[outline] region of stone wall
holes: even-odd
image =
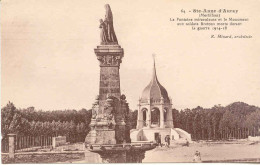
[[[248,136],[248,140],[251,141],[260,141],[260,136],[252,137],[254,136]]]
[[[83,160],[85,159],[84,152],[80,153],[75,153],[67,154],[69,153],[59,154],[54,153],[50,154],[43,153],[41,154],[31,154],[15,155],[15,159],[9,159],[8,155],[3,155],[3,153],[1,157],[2,159],[2,163],[6,164],[6,163],[10,164],[11,163],[32,163],[30,164],[37,163],[53,163],[70,161],[74,160]]]
[[[53,148],[66,144],[66,136],[60,136],[56,137],[53,137],[52,140],[53,143],[52,144]]]
[[[177,141],[181,139],[187,140],[186,139],[191,142],[191,138],[190,134],[185,131],[178,128],[177,129],[169,128],[145,128],[141,129],[138,129],[131,131],[131,137],[132,141],[156,141],[155,137],[155,133],[159,133],[161,135],[161,139],[162,143],[165,143],[165,137],[168,135],[170,135],[171,140]]]

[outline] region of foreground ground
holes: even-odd
[[[230,162],[240,161],[244,162],[251,161],[256,162],[254,161],[260,162],[260,143],[255,143],[244,141],[238,141],[236,142],[215,142],[207,143],[203,142],[190,144],[190,147],[177,145],[169,148],[163,147],[159,147],[151,151],[147,152],[143,161],[144,163],[151,162],[193,162],[194,152],[199,151],[201,155],[202,162]]]
[[[146,152],[145,157],[143,161],[145,163],[152,162],[156,163],[163,162],[193,162],[194,152],[199,151],[201,155],[202,162],[260,162],[260,143],[255,143],[247,141],[234,141],[230,142],[195,142],[189,145],[189,147],[180,145],[173,145],[169,148],[165,147],[159,147],[153,150]],[[17,156],[15,163],[91,163],[85,158],[84,154],[52,154],[50,155],[37,155]],[[10,163],[4,158],[7,157],[2,155],[2,163]]]
[[[44,154],[40,155],[16,155],[16,156],[15,160],[9,160],[7,155],[2,155],[2,163],[8,163],[6,164],[15,163],[29,163],[33,164],[38,163],[53,163],[62,162],[71,163],[74,161],[78,161],[83,160],[85,159],[84,154]]]

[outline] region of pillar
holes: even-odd
[[[143,114],[142,109],[139,105],[138,113],[137,122],[137,127],[135,128],[139,129],[143,128]]]
[[[167,106],[167,116],[166,120],[168,121],[166,121],[168,129],[169,128],[174,128],[173,124],[172,109],[171,102],[170,105]]]
[[[165,98],[161,97],[160,102],[160,106],[159,111],[160,109],[160,128],[165,128],[164,119],[164,106],[165,102],[164,104],[164,99]]]
[[[146,118],[146,124],[148,128],[151,128],[151,108],[149,108],[146,114],[147,115]]]
[[[170,106],[168,110],[167,108],[167,125],[169,128],[173,128],[174,127],[173,124],[172,109]]]
[[[14,159],[15,157],[15,138],[16,134],[8,134],[9,142],[9,157],[10,159]]]
[[[160,109],[160,128],[164,128],[164,110],[162,106]]]

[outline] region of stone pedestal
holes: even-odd
[[[96,143],[96,137],[97,135],[96,130],[91,130],[88,134],[85,139],[85,143],[86,142],[91,144]]]
[[[145,157],[145,151],[119,151],[121,152],[113,153],[109,153],[99,154],[101,155],[102,163],[142,163],[142,161]]]
[[[99,113],[101,113],[106,114],[106,110],[104,110],[105,101],[106,101],[108,95],[115,97],[119,100],[121,95],[120,86],[120,77],[119,72],[120,64],[122,60],[124,53],[123,48],[120,47],[120,45],[101,45],[94,49],[94,50],[98,60],[99,60],[100,64],[100,75],[99,96]]]
[[[100,63],[100,76],[99,95],[93,105],[92,112],[91,131],[87,136],[85,141],[90,144],[119,144],[127,141],[128,142],[130,141],[130,126],[126,124],[127,116],[129,112],[128,104],[126,103],[125,96],[121,96],[120,85],[120,78],[119,71],[122,60],[124,53],[123,48],[120,47],[120,45],[100,45],[94,50],[97,57]],[[129,136],[127,139],[126,136]]]
[[[111,129],[104,130],[100,129],[102,130],[96,130],[97,134],[96,142],[94,143],[99,144],[116,144],[115,134],[115,130]]]
[[[8,134],[8,139],[9,137],[8,141],[9,139],[9,157],[11,160],[15,158],[15,138],[16,134]]]

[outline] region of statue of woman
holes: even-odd
[[[111,9],[109,5],[110,4],[106,4],[105,6],[106,12],[104,23],[106,24],[107,30],[108,40],[109,42],[113,42],[117,43],[118,42],[117,39],[116,35],[114,31],[113,22],[113,17]]]

